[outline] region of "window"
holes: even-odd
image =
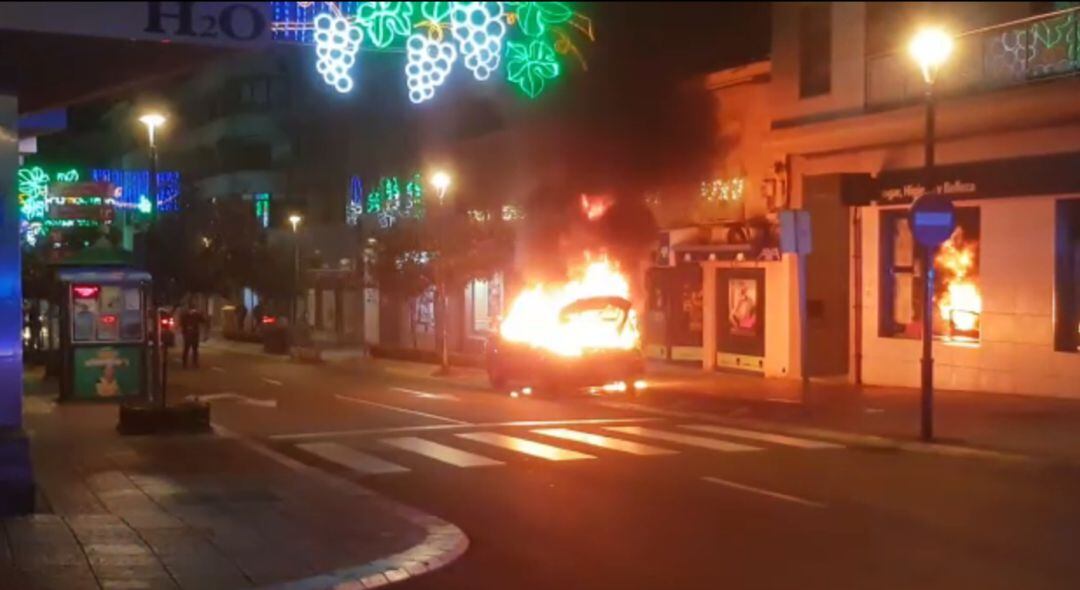
[[[934,258],[935,284],[934,336],[956,342],[978,342],[981,328],[982,298],[978,275],[979,263],[980,218],[978,207],[965,207],[956,209],[957,228],[948,241],[940,246]],[[882,211],[880,253],[882,265],[880,276],[880,335],[888,337],[921,338],[925,274],[922,263],[922,249],[915,242],[906,210]]]
[[[1055,307],[1055,349],[1064,352],[1080,352],[1080,199],[1058,201],[1056,205],[1056,232]]]
[[[828,94],[831,88],[831,3],[813,3],[802,7],[799,16],[799,97],[805,98]]]

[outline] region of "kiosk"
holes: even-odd
[[[149,331],[147,327],[151,277],[146,271],[123,268],[69,268],[58,270],[57,275],[60,292],[61,360],[60,397],[61,401],[82,400],[121,400],[146,397],[148,390]]]

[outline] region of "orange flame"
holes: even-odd
[[[503,340],[525,344],[567,357],[579,357],[589,350],[609,349],[632,350],[639,345],[640,337],[635,311],[629,307],[630,288],[628,280],[606,256],[598,260],[589,260],[571,272],[571,279],[562,283],[537,283],[530,286],[518,295],[509,308],[509,312],[499,328]],[[595,299],[596,304],[568,310],[567,306],[586,299]],[[626,301],[627,306],[623,310],[613,303],[594,298],[614,298]]]
[[[943,273],[946,291],[939,299],[938,306],[941,316],[948,324],[952,330],[964,332],[977,332],[979,325],[979,318],[982,312],[982,297],[974,277],[975,266],[977,258],[977,243],[965,241],[962,229],[957,229],[950,238],[941,247],[935,259],[935,264]]]

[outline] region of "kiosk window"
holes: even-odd
[[[79,342],[92,341],[94,338],[98,309],[100,290],[99,286],[81,286],[77,285],[72,287],[72,340]]]

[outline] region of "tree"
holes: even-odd
[[[507,270],[512,262],[514,234],[514,223],[503,219],[501,206],[496,209],[462,209],[447,207],[428,207],[424,215],[417,217],[400,217],[388,228],[374,231],[376,250],[374,277],[384,297],[413,302],[422,295],[442,284],[447,292],[460,292],[472,280],[492,277],[494,273]],[[436,305],[436,326],[447,320],[441,314],[441,306]]]

